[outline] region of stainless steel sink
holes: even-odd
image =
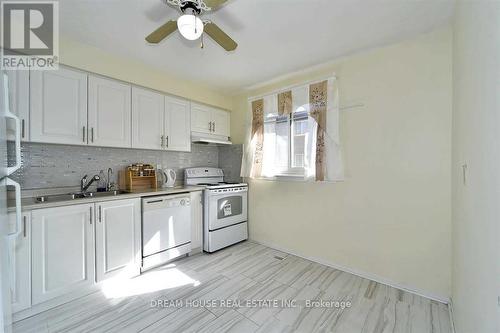
[[[99,192],[84,192],[86,193],[81,192],[64,194],[50,195],[36,197],[35,200],[37,203],[52,202],[70,201],[71,200],[89,198],[99,197],[116,196],[122,194],[129,193],[124,191],[118,190],[113,191]]]
[[[129,193],[129,192],[118,190],[113,190],[115,191],[97,192],[92,192],[92,196],[95,197],[112,196],[116,196],[121,194],[125,194]]]

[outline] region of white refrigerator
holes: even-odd
[[[20,120],[15,114],[11,112],[9,100],[9,82],[7,74],[2,70],[0,78],[0,288],[0,333],[6,333],[11,332],[12,328],[11,297],[11,283],[10,279],[11,273],[9,258],[9,243],[11,237],[17,237],[22,230],[21,223],[21,204],[20,185],[8,177],[10,175],[20,168],[21,164],[20,143]],[[7,119],[11,118],[15,123],[15,154],[16,160],[12,161],[14,165],[9,166],[7,159]],[[12,187],[15,189],[16,213],[16,223],[14,227],[11,227],[8,222],[7,211],[7,187]]]

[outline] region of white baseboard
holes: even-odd
[[[265,246],[284,252],[291,254],[295,256],[321,264],[339,270],[349,273],[383,284],[420,296],[445,304],[450,304],[450,299],[448,296],[438,295],[422,290],[401,284],[380,276],[333,263],[320,258],[305,256],[294,251],[274,244],[253,239],[250,240]]]

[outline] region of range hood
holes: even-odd
[[[201,133],[197,133],[193,132],[191,136],[191,141],[194,143],[216,144],[221,145],[231,145],[232,143],[229,139],[228,137]]]

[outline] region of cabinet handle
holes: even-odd
[[[213,131],[212,130],[212,122],[209,122],[209,132]]]
[[[216,130],[216,122],[213,122],[213,132],[217,131]]]
[[[23,216],[23,236],[25,239],[27,235],[26,224],[26,216]]]
[[[162,134],[161,139],[161,148],[164,148],[164,137]]]
[[[102,206],[99,206],[99,222],[102,222]]]
[[[166,136],[166,147],[169,147],[169,136]]]
[[[23,118],[21,121],[21,135],[24,140],[25,137],[25,121]]]
[[[83,141],[85,144],[85,140],[86,128],[87,127],[83,126]]]
[[[90,210],[90,223],[92,226],[92,216],[93,210],[91,205]]]
[[[91,141],[93,144],[94,140],[94,129],[92,126],[91,131]]]

